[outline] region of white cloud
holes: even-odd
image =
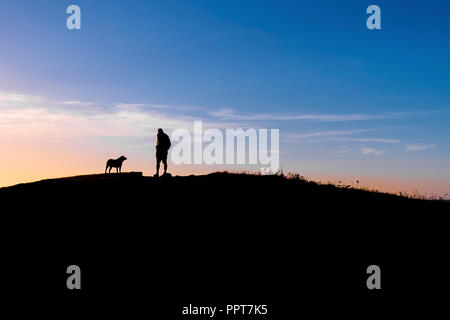
[[[148,104],[140,103],[117,103],[114,105],[118,108],[123,109],[131,109],[140,108],[148,106]]]
[[[358,130],[351,130],[329,131],[320,131],[308,133],[300,134],[288,134],[284,136],[295,141],[293,142],[302,142],[306,141],[313,142],[327,141],[350,142],[361,142],[368,143],[366,142],[382,143],[386,143],[393,144],[401,141],[396,139],[380,138],[360,138],[346,137],[346,136],[373,131],[376,129],[360,129]]]
[[[14,93],[4,92],[0,92],[0,107],[18,107],[26,105],[30,103],[36,104],[41,103],[43,99],[39,96],[34,96]]]
[[[73,100],[75,101],[64,101],[63,104],[68,105],[74,105],[87,106],[91,106],[95,104],[96,103],[90,102],[85,102],[79,101]]]
[[[396,113],[374,115],[376,114],[344,114],[340,115],[336,114],[308,114],[286,115],[268,114],[262,113],[245,115],[236,113],[231,109],[227,108],[209,112],[211,116],[223,119],[240,120],[263,121],[278,121],[301,120],[313,120],[327,122],[357,121],[368,120],[373,120],[393,118],[401,116],[405,114]]]
[[[341,141],[356,142],[367,142],[386,143],[393,144],[398,143],[401,141],[397,139],[375,138],[340,138],[337,140]]]
[[[98,138],[107,137],[140,139],[155,134],[157,128],[161,127],[168,132],[174,129],[181,128],[192,130],[194,120],[204,120],[204,128],[237,128],[237,123],[222,121],[208,121],[200,116],[194,117],[183,114],[182,109],[190,110],[194,107],[175,107],[138,103],[121,103],[99,104],[92,102],[85,102],[77,100],[61,101],[27,95],[0,92],[0,136],[5,137],[30,137],[51,139],[66,138]],[[246,123],[240,122],[240,126]]]
[[[334,131],[321,131],[309,133],[301,134],[293,134],[289,135],[290,138],[297,139],[313,138],[322,137],[333,137],[345,135],[351,135],[353,134],[371,131],[374,129],[361,129],[359,130],[354,130]]]
[[[432,144],[409,144],[405,146],[405,149],[409,151],[420,151],[436,147],[436,145]]]
[[[130,103],[122,102],[101,104],[93,102],[75,100],[60,101],[34,96],[14,93],[0,92],[0,133],[5,136],[17,135],[24,136],[41,136],[49,138],[68,137],[78,138],[91,137],[126,137],[138,139],[145,136],[153,135],[157,128],[161,127],[170,131],[177,128],[183,128],[192,129],[193,120],[203,120],[205,129],[209,127],[222,128],[258,128],[254,120],[272,120],[313,119],[320,121],[347,121],[367,119],[381,117],[372,115],[310,115],[280,116],[267,114],[245,115],[240,115],[229,109],[223,109],[216,111],[202,107],[190,106],[174,106],[140,103]],[[322,140],[360,142],[399,143],[397,139],[347,137],[356,134],[373,131],[375,129],[360,129],[356,130],[328,130],[297,134],[293,133],[283,136],[297,141]],[[404,147],[414,151],[430,148],[435,145],[412,144]],[[381,155],[382,151],[369,148],[362,148],[361,152],[366,155]]]
[[[182,127],[190,128],[192,124],[190,119],[180,116],[176,117],[154,110],[144,110],[144,104],[119,104],[115,108],[90,102],[85,102],[76,100],[64,101],[58,101],[29,95],[0,92],[0,132],[2,136],[15,136],[36,138],[41,137],[50,139],[59,138],[111,137],[139,137],[153,135],[159,126],[169,130]]]
[[[361,148],[361,150],[362,154],[367,155],[374,155],[379,156],[384,152],[373,148]]]

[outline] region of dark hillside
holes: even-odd
[[[66,264],[78,263],[88,270],[87,292],[92,296],[107,295],[110,301],[120,302],[119,296],[125,292],[138,301],[143,297],[136,292],[147,289],[158,293],[155,301],[223,301],[222,297],[250,297],[274,301],[282,298],[285,308],[295,307],[288,302],[297,299],[286,292],[287,288],[308,294],[307,302],[344,290],[343,299],[360,299],[367,295],[365,267],[375,262],[385,269],[384,283],[392,297],[410,287],[413,299],[419,299],[414,293],[417,288],[427,288],[440,279],[435,266],[443,272],[447,266],[443,254],[448,238],[445,216],[450,212],[447,202],[416,200],[385,194],[339,188],[283,177],[220,173],[198,176],[163,178],[144,177],[140,172],[106,175],[100,174],[39,181],[0,189],[0,201],[4,204],[2,212],[4,244],[14,242],[14,248],[6,247],[11,272],[29,272],[28,267],[41,260],[43,277],[38,278],[36,286],[47,287],[51,295],[64,289],[65,272],[60,272]],[[420,282],[410,283],[415,267],[428,275]],[[28,286],[27,278],[10,277],[18,289]],[[61,278],[53,279],[59,271]]]

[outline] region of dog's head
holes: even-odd
[[[124,156],[122,156],[118,159],[122,162],[126,160],[128,159]]]

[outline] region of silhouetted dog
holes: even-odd
[[[105,175],[107,170],[109,167],[109,172],[107,173],[111,173],[110,172],[113,167],[115,167],[117,172],[121,172],[122,162],[128,159],[124,156],[122,156],[117,159],[109,159],[106,164],[105,173]]]

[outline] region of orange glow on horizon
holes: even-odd
[[[80,141],[55,139],[48,139],[44,141],[40,138],[18,139],[11,139],[3,136],[0,140],[0,148],[3,152],[0,161],[0,187],[52,178],[65,177],[79,175],[104,173],[106,161],[110,158],[116,158],[123,154],[128,157],[123,168],[124,172],[138,171],[147,176],[155,174],[155,160],[154,147],[150,143],[147,149],[137,153],[134,149],[125,150],[121,147],[102,146],[97,143],[92,143]],[[337,185],[340,180],[343,185],[351,185],[384,192],[416,194],[427,196],[434,195],[441,196],[450,193],[450,181],[433,179],[419,179],[384,176],[365,175],[356,177],[348,175],[306,173],[301,174],[311,180],[323,183],[330,182]],[[169,160],[169,171],[174,175],[205,174],[218,171],[243,172],[241,171],[256,172],[258,168],[252,168],[235,166],[183,165],[174,165]],[[359,185],[355,182],[359,178]]]
[[[106,160],[112,156],[104,150],[96,150],[97,152],[82,151],[72,146],[62,147],[56,150],[50,146],[45,147],[29,144],[17,146],[5,156],[0,159],[0,166],[5,169],[0,172],[0,187],[10,186],[16,184],[37,181],[45,179],[65,177],[79,175],[103,173]],[[303,174],[310,180],[325,183],[330,182],[334,184],[350,185],[356,187],[393,193],[406,192],[411,195],[416,194],[427,196],[433,195],[442,196],[450,190],[450,182],[430,179],[413,179],[375,176],[367,175],[357,177],[359,185],[354,177],[318,174]],[[223,171],[238,172],[243,171],[256,172],[256,170],[239,169],[239,167],[197,165],[175,165],[169,162],[169,172],[175,175],[205,174],[217,171]],[[129,158],[124,164],[124,172],[137,171],[142,172],[146,176],[152,176],[155,171],[155,161],[153,153],[149,152],[148,156],[125,154]],[[1,150],[6,150],[5,145],[0,143]],[[121,154],[116,153],[117,157]]]

